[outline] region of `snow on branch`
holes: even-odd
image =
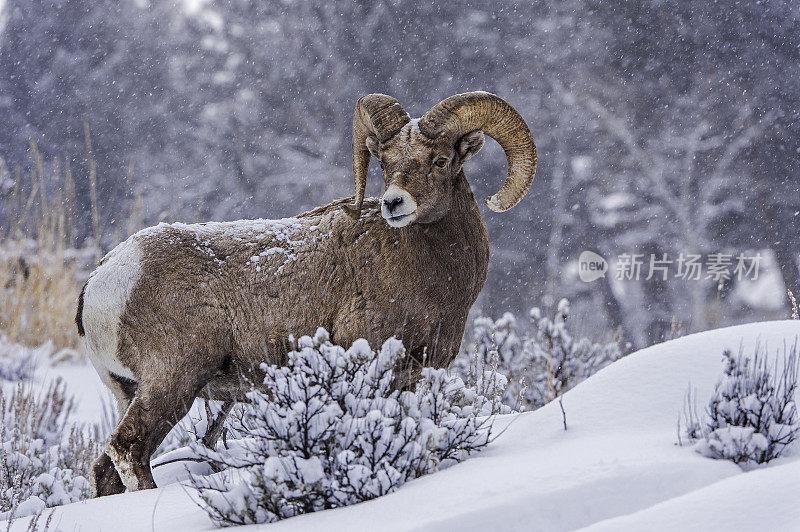
[[[72,396],[67,393],[65,383],[59,377],[40,393],[33,388],[31,380],[22,380],[14,387],[0,387],[0,521],[42,513],[46,508],[73,503],[89,497],[88,477],[92,461],[101,450],[99,428],[73,422],[74,404]]]
[[[791,290],[787,290],[790,303],[792,311],[791,318],[795,320],[800,320],[800,308],[796,299],[794,295]]]

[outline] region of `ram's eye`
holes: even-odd
[[[448,160],[445,158],[439,158],[435,160],[434,164],[439,167],[445,167],[447,164]]]

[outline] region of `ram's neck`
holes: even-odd
[[[488,245],[488,240],[477,203],[474,195],[462,169],[456,179],[456,186],[453,204],[451,210],[441,221],[447,224],[466,224],[477,232],[474,236],[480,236],[483,241]]]
[[[476,200],[462,170],[457,178],[455,195],[451,209],[444,217],[434,223],[417,225],[416,229],[421,239],[427,242],[428,252],[450,268],[446,275],[449,282],[445,284],[448,290],[459,288],[466,290],[469,298],[475,299],[485,283],[489,260],[489,246],[487,234]]]

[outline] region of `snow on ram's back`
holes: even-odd
[[[550,530],[796,530],[799,517],[795,499],[800,460],[795,448],[767,466],[742,469],[730,461],[709,459],[689,445],[679,431],[689,386],[703,407],[725,371],[723,351],[751,353],[760,348],[777,368],[800,336],[800,322],[793,320],[749,324],[695,334],[646,348],[615,362],[554,401],[534,412],[499,416],[495,422],[496,439],[479,455],[432,475],[413,480],[386,496],[353,506],[292,518],[269,525],[276,530],[369,530]],[[194,495],[179,483],[187,479],[183,464],[175,463],[155,469],[159,489],[112,496],[57,508],[54,520],[61,529],[136,531],[148,529],[182,531],[214,529],[205,512],[196,505]],[[12,524],[12,530],[26,530],[26,519]]]

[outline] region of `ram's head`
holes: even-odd
[[[486,200],[487,206],[495,212],[502,212],[516,205],[529,189],[534,176],[536,164],[536,149],[527,125],[516,110],[499,97],[485,92],[472,92],[447,98],[432,108],[420,120],[412,120],[395,98],[380,94],[371,94],[360,98],[356,106],[353,124],[353,158],[356,195],[352,213],[360,212],[363,201],[370,156],[374,156],[381,164],[385,185],[381,203],[382,216],[394,227],[402,227],[414,223],[430,223],[444,216],[450,209],[463,163],[478,152],[484,144],[484,134],[494,138],[505,151],[509,167],[505,183],[498,192]]]

